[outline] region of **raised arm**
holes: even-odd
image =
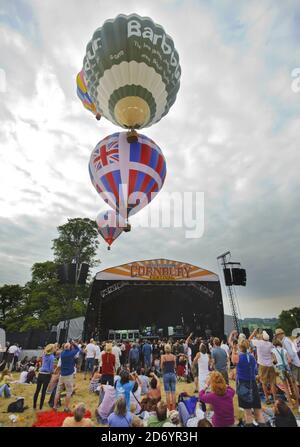
[[[250,341],[257,335],[258,329],[255,329],[251,334],[249,338],[249,342]]]

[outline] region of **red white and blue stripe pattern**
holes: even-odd
[[[138,135],[138,143],[127,143],[127,132],[120,132],[109,136],[99,142],[93,151],[90,158],[89,169],[91,180],[98,193],[108,204],[125,218],[136,213],[149,203],[162,188],[166,174],[166,162],[161,150],[152,140],[143,135]]]
[[[112,210],[107,210],[98,214],[96,220],[98,228],[99,233],[107,243],[109,246],[119,237],[122,232],[124,227],[118,226],[122,223],[118,222],[116,212]]]

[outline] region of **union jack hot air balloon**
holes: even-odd
[[[95,188],[101,197],[119,214],[125,219],[135,214],[148,204],[162,188],[166,174],[166,162],[163,154],[161,150],[154,141],[144,135],[138,134],[138,141],[130,143],[127,140],[127,132],[120,132],[108,136],[97,144],[91,155],[89,165],[89,171],[91,180]]]
[[[113,210],[106,210],[99,213],[96,218],[96,222],[98,227],[98,232],[106,242],[108,245],[108,250],[112,244],[120,235],[124,229],[124,224],[122,223],[123,219],[119,219],[115,211]]]

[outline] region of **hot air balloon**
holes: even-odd
[[[125,227],[123,221],[122,223],[114,210],[106,210],[98,214],[96,221],[98,228],[99,233],[108,244],[108,250],[110,250],[110,247],[114,241],[118,238],[123,231]]]
[[[140,134],[138,136],[138,141],[134,143],[128,143],[126,132],[120,132],[108,136],[97,144],[91,155],[89,165],[89,171],[91,180],[96,190],[105,201],[125,219],[135,214],[150,202],[160,190],[162,188],[166,174],[166,162],[161,150],[152,139]]]
[[[89,95],[87,89],[86,82],[85,82],[83,70],[81,70],[77,75],[76,79],[77,89],[77,94],[83,105],[86,109],[90,111],[95,115],[97,120],[100,120],[101,116],[101,114],[97,112],[95,105]]]
[[[166,115],[175,101],[180,85],[181,68],[179,62],[179,57],[171,37],[167,35],[162,27],[154,22],[149,18],[134,14],[127,16],[122,14],[111,20],[107,20],[103,25],[95,31],[91,40],[87,46],[83,64],[83,69],[90,96],[98,111],[111,122],[124,128],[137,129],[148,127],[157,122]]]

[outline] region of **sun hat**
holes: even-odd
[[[46,354],[50,354],[53,353],[54,348],[54,344],[48,344],[44,349],[44,353]]]
[[[269,337],[270,338],[268,333],[265,331],[264,332],[263,330],[262,335],[263,340],[268,341],[269,341]]]
[[[275,335],[277,336],[278,335],[286,333],[282,330],[284,329],[278,328],[275,330]]]

